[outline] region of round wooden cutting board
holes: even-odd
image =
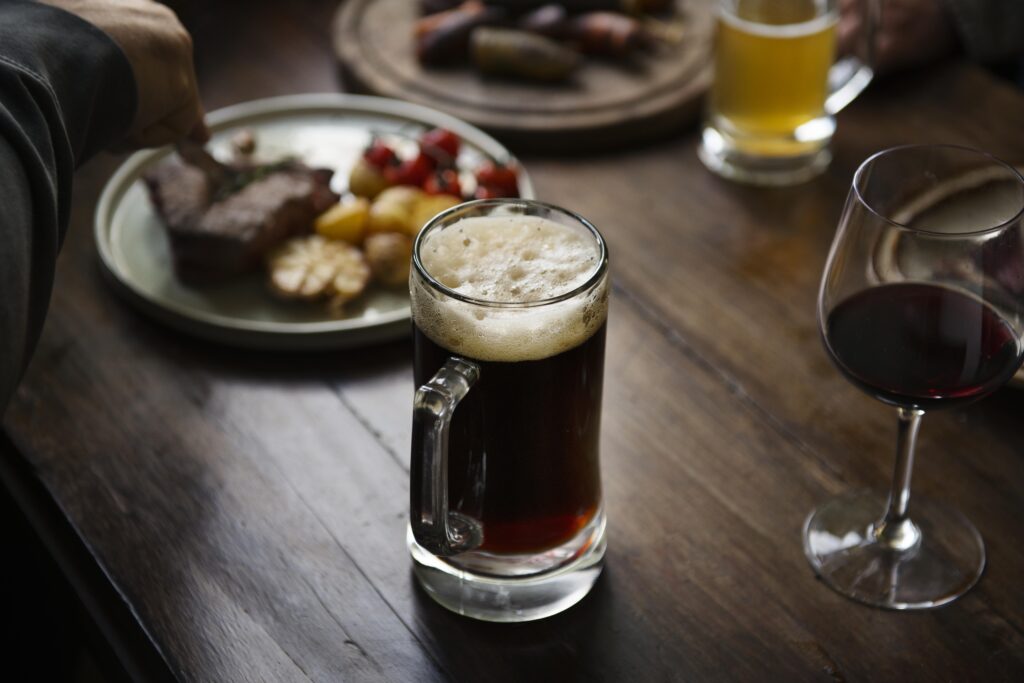
[[[547,152],[574,152],[599,151],[660,138],[694,122],[700,112],[700,101],[711,80],[710,48],[714,22],[712,0],[677,0],[677,12],[670,25],[680,31],[680,41],[661,45],[655,53],[639,56],[630,64],[587,58],[572,81],[554,86],[481,77],[470,65],[443,69],[421,67],[414,55],[413,24],[420,14],[415,0],[348,0],[341,5],[333,23],[333,45],[348,86],[357,91],[415,102],[436,108],[485,129],[516,148]]]

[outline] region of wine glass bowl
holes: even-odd
[[[868,604],[897,609],[935,607],[964,594],[980,578],[986,558],[981,537],[968,520],[947,505],[916,499],[910,511],[910,483],[917,431],[924,411],[966,405],[995,391],[1014,375],[1024,358],[1024,180],[1015,169],[982,152],[956,146],[922,145],[893,148],[870,157],[857,171],[827,261],[818,296],[818,322],[826,352],[844,377],[870,396],[897,408],[899,423],[895,476],[887,504],[882,496],[860,493],[831,501],[809,515],[804,531],[804,553],[823,580],[838,592]]]

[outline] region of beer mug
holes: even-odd
[[[860,53],[866,58],[846,57],[833,64],[836,48],[838,0],[717,0],[718,21],[714,51],[715,79],[709,94],[698,153],[705,166],[726,178],[762,185],[789,185],[807,180],[825,170],[831,158],[829,144],[835,129],[834,115],[855,98],[871,81],[874,39],[880,11],[880,0],[864,0],[859,4],[863,13]]]
[[[606,543],[599,468],[599,435],[609,282],[606,245],[595,227],[579,216],[550,205],[525,199],[471,201],[438,215],[426,225],[415,241],[410,286],[414,336],[415,394],[410,479],[411,516],[408,541],[418,582],[437,602],[461,614],[485,620],[510,622],[537,619],[565,610],[585,596],[600,573]]]

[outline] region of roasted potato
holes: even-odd
[[[404,286],[408,280],[411,263],[413,240],[410,236],[402,233],[376,233],[367,237],[364,246],[365,257],[369,265],[374,280],[384,285],[393,287]]]
[[[366,234],[369,219],[370,203],[367,199],[359,197],[354,200],[337,204],[316,218],[314,225],[315,232],[330,239],[339,239],[354,245],[361,244]]]

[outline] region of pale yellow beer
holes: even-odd
[[[836,17],[828,14],[815,17],[812,8],[811,19],[798,23],[780,25],[764,21],[764,12],[733,16],[723,10],[720,14],[716,46],[716,79],[712,94],[712,111],[737,135],[769,139],[762,141],[769,144],[774,136],[791,137],[798,127],[823,115],[829,69],[834,59],[836,42]],[[786,153],[787,145],[762,144],[762,153]],[[780,11],[771,19],[787,18]],[[748,18],[749,14],[754,14],[755,22]]]
[[[826,168],[831,157],[828,146],[835,128],[834,114],[853,99],[871,81],[872,71],[870,64],[881,0],[866,0],[861,4],[863,33],[858,49],[866,53],[867,62],[852,54],[835,63],[837,44],[838,0],[716,0],[717,28],[714,51],[715,79],[709,94],[698,154],[707,167],[725,177],[764,185],[784,185],[809,179]]]

